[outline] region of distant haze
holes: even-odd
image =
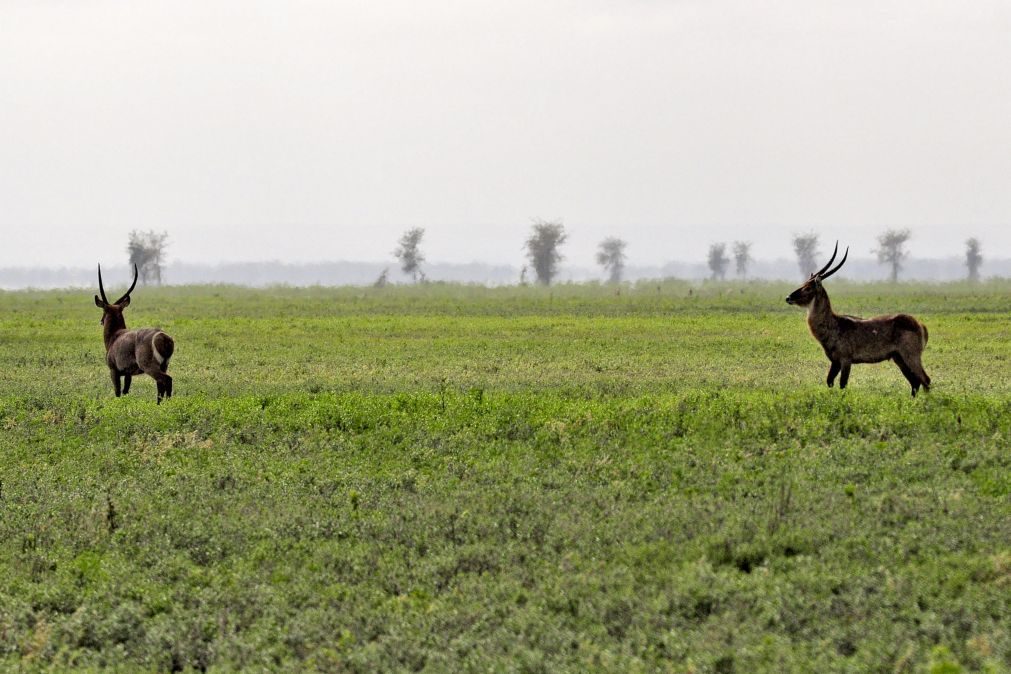
[[[911,227],[910,252],[921,259],[958,256],[968,235],[981,238],[987,258],[1011,258],[1011,4],[1006,1],[854,0],[742,0],[398,1],[242,0],[110,1],[4,0],[0,8],[0,267],[123,264],[127,233],[135,228],[169,231],[168,259],[196,263],[251,261],[389,260],[399,234],[412,225],[428,228],[423,248],[429,260],[453,263],[480,262],[518,267],[531,218],[562,219],[570,231],[565,263],[591,269],[597,242],[609,235],[628,239],[629,265],[660,266],[671,260],[704,260],[710,241],[752,240],[757,259],[788,258],[791,232],[821,232],[824,252],[837,237],[868,258],[877,233],[889,226]]]
[[[172,285],[201,284],[232,284],[259,287],[280,285],[297,286],[371,286],[385,269],[391,283],[412,284],[412,278],[385,262],[333,261],[317,263],[241,262],[209,264],[171,263],[164,270],[165,283]],[[84,288],[81,300],[90,304],[90,295],[97,286],[95,267],[0,268],[0,290],[71,288]],[[515,285],[520,281],[520,269],[511,265],[432,263],[425,266],[427,278],[434,282],[475,283],[492,286]],[[704,262],[671,261],[661,266],[630,265],[622,277],[630,282],[675,278],[699,283],[712,275]],[[949,281],[966,279],[964,260],[951,257],[930,259],[912,258],[906,260],[901,276],[902,281]],[[738,285],[758,280],[797,283],[801,277],[795,260],[781,258],[772,260],[757,260],[751,265],[746,280],[730,272],[726,281]],[[888,278],[889,270],[872,259],[850,258],[833,281],[881,281]],[[605,281],[608,275],[598,267],[562,265],[556,281],[560,283],[570,282]],[[102,265],[107,288],[122,288],[131,279],[131,270],[125,265]],[[984,265],[983,277],[1011,278],[1011,259],[992,259]]]

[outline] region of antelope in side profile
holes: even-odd
[[[895,362],[911,386],[914,398],[921,386],[929,392],[931,381],[921,363],[921,355],[928,340],[928,328],[912,316],[904,313],[864,319],[834,313],[822,282],[840,269],[848,257],[848,247],[841,262],[829,271],[838,251],[838,241],[829,262],[786,298],[787,303],[807,308],[809,329],[820,344],[831,363],[826,384],[832,388],[836,376],[840,374],[840,389],[844,389],[848,381],[851,365],[855,363],[875,363],[891,359]]]
[[[174,351],[174,340],[160,329],[150,328],[127,330],[122,311],[130,305],[130,295],[138,281],[138,270],[135,264],[133,282],[127,292],[114,303],[109,302],[104,291],[100,265],[98,266],[98,278],[101,297],[95,295],[95,304],[104,311],[101,323],[104,328],[104,340],[107,353],[107,360],[116,396],[129,393],[133,375],[147,374],[156,380],[157,388],[157,402],[172,395],[172,379],[167,373],[169,361]],[[121,391],[121,377],[125,378]]]

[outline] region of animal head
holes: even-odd
[[[115,302],[109,302],[104,290],[100,265],[98,267],[98,274],[99,288],[101,296],[96,295],[94,299],[96,305],[103,310],[103,316],[100,322],[104,325],[125,325],[125,321],[122,317],[123,310],[130,305],[130,295],[137,283],[138,277],[138,270],[136,265],[134,265],[134,279],[129,289]]]
[[[840,269],[846,261],[848,254],[848,246],[842,259],[838,265],[830,270],[829,269],[836,257],[838,249],[838,242],[837,240],[832,256],[826,265],[818,271],[811,274],[810,278],[801,286],[791,293],[786,299],[787,304],[805,307],[813,302],[818,293],[822,288],[821,283]]]

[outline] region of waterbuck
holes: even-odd
[[[130,295],[138,281],[138,270],[135,264],[133,282],[127,292],[114,303],[109,302],[104,291],[100,265],[98,266],[98,278],[101,297],[95,295],[95,304],[104,311],[101,323],[104,328],[104,340],[107,353],[107,360],[116,396],[129,393],[133,375],[147,374],[156,380],[157,388],[157,402],[172,395],[172,379],[167,373],[169,361],[174,351],[174,340],[160,329],[148,328],[127,330],[122,311],[130,305]],[[121,376],[124,380],[121,389]]]
[[[921,365],[921,356],[928,339],[927,327],[909,314],[888,315],[866,319],[834,313],[822,282],[841,268],[848,257],[848,247],[841,262],[834,268],[829,270],[836,257],[838,246],[837,242],[832,257],[822,269],[812,274],[808,280],[785,299],[787,303],[807,308],[809,329],[820,344],[831,363],[826,384],[832,388],[836,376],[840,374],[840,389],[847,386],[851,365],[855,363],[875,363],[891,359],[895,362],[911,386],[914,398],[921,386],[928,392],[931,380]]]

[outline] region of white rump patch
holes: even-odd
[[[162,356],[159,352],[156,345],[156,339],[158,335],[165,334],[160,332],[155,334],[152,338],[152,348],[153,354],[156,360],[159,365],[163,364],[164,360]]]

